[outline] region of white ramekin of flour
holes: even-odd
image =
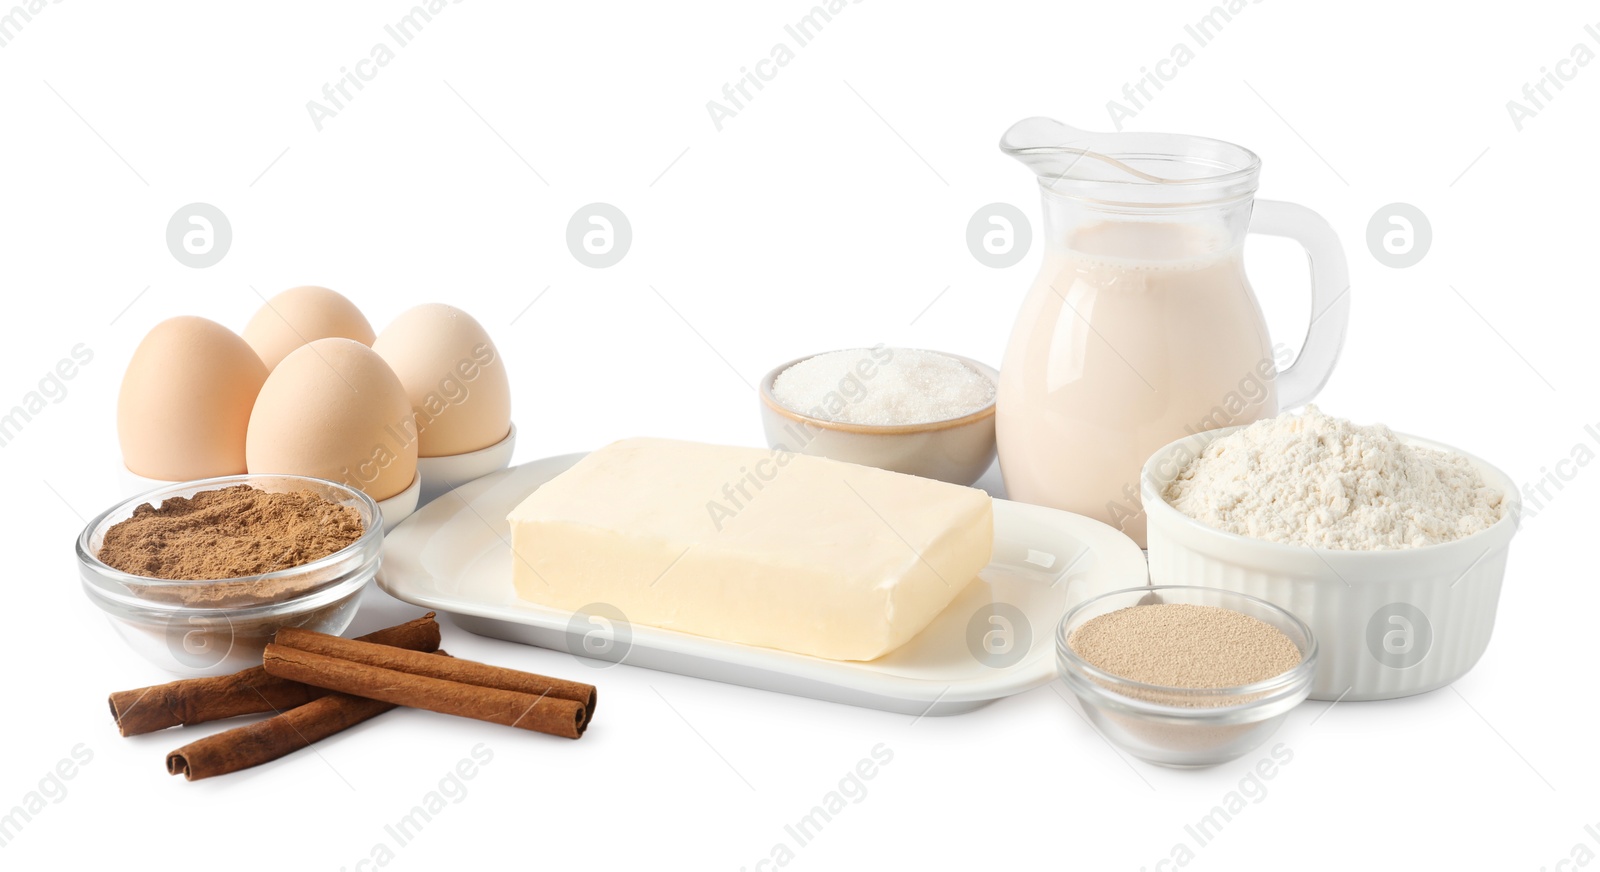
[[[1195,434],[1170,444],[1152,456],[1143,469],[1141,492],[1149,527],[1148,547],[1151,583],[1197,585],[1235,591],[1265,599],[1294,613],[1309,625],[1323,646],[1311,698],[1357,700],[1403,697],[1443,687],[1468,672],[1483,654],[1491,635],[1509,548],[1522,507],[1511,478],[1490,464],[1447,445],[1401,434],[1382,433],[1404,445],[1452,454],[1464,460],[1500,498],[1499,517],[1461,538],[1411,547],[1382,546],[1365,550],[1348,540],[1325,547],[1229,532],[1178,511],[1165,496],[1181,473],[1213,443],[1245,428],[1237,427]],[[1262,483],[1238,478],[1222,484],[1234,489],[1233,496],[1272,498],[1253,489]]]

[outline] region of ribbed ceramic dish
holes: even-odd
[[[1163,499],[1164,491],[1202,447],[1238,427],[1193,435],[1168,445],[1152,456],[1143,469],[1141,494],[1148,521],[1148,554],[1152,584],[1196,585],[1231,590],[1261,598],[1289,610],[1310,626],[1322,648],[1311,698],[1357,700],[1405,697],[1445,686],[1468,672],[1484,653],[1491,636],[1509,548],[1521,507],[1516,486],[1506,474],[1484,461],[1442,443],[1401,435],[1408,444],[1464,455],[1482,475],[1487,485],[1504,493],[1504,517],[1488,529],[1456,541],[1413,549],[1370,551],[1328,550],[1266,541],[1220,531],[1182,514]]]

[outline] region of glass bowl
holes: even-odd
[[[83,588],[126,642],[146,659],[168,671],[184,677],[223,675],[261,664],[263,649],[280,627],[294,626],[337,635],[354,619],[362,589],[376,574],[381,558],[383,527],[379,506],[363,492],[331,481],[294,475],[247,474],[175,483],[123,501],[91,520],[76,541],[76,556]],[[203,581],[159,579],[122,572],[97,558],[108,528],[130,517],[138,506],[242,484],[270,492],[308,491],[357,511],[366,530],[359,540],[332,554],[299,566],[260,575]]]
[[[1115,745],[1149,763],[1178,768],[1209,767],[1232,760],[1259,746],[1276,731],[1289,712],[1309,695],[1317,661],[1317,644],[1308,626],[1288,611],[1256,597],[1205,587],[1169,585],[1140,587],[1106,593],[1081,602],[1064,615],[1056,639],[1058,670],[1092,724]],[[1248,685],[1215,689],[1177,688],[1148,684],[1119,677],[1089,664],[1075,653],[1066,641],[1077,628],[1093,618],[1128,607],[1155,602],[1224,607],[1260,619],[1281,631],[1299,648],[1302,659],[1297,666],[1277,676]]]

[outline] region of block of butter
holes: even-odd
[[[511,512],[516,592],[524,600],[571,611],[602,602],[620,610],[631,623],[669,628],[703,636],[841,660],[872,660],[894,650],[925,628],[990,561],[993,541],[992,500],[979,490],[868,467],[780,451],[642,438],[619,441],[596,451],[531,494]]]

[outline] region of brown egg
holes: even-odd
[[[162,480],[187,480],[245,473],[246,432],[253,404],[267,376],[267,369],[245,341],[222,325],[200,317],[182,316],[163,321],[150,331],[133,353],[121,383],[117,411],[118,434],[125,466],[136,475]]]
[[[406,388],[418,431],[419,456],[426,457],[452,456],[485,448],[505,440],[511,425],[511,398],[505,363],[484,328],[465,311],[443,304],[424,304],[408,310],[396,318],[375,341],[372,348],[390,365]]]
[[[303,286],[286,290],[267,301],[254,315],[243,331],[243,336],[271,371],[291,352],[304,344],[325,338],[342,337],[370,346],[374,340],[374,331],[365,317],[351,301],[331,289],[315,286]]]
[[[394,496],[409,487],[416,475],[417,442],[410,406],[403,386],[381,357],[361,343],[342,338],[319,339],[290,352],[265,380],[250,417],[246,445],[247,466],[251,473],[286,473],[329,479],[360,489],[378,501]]]

